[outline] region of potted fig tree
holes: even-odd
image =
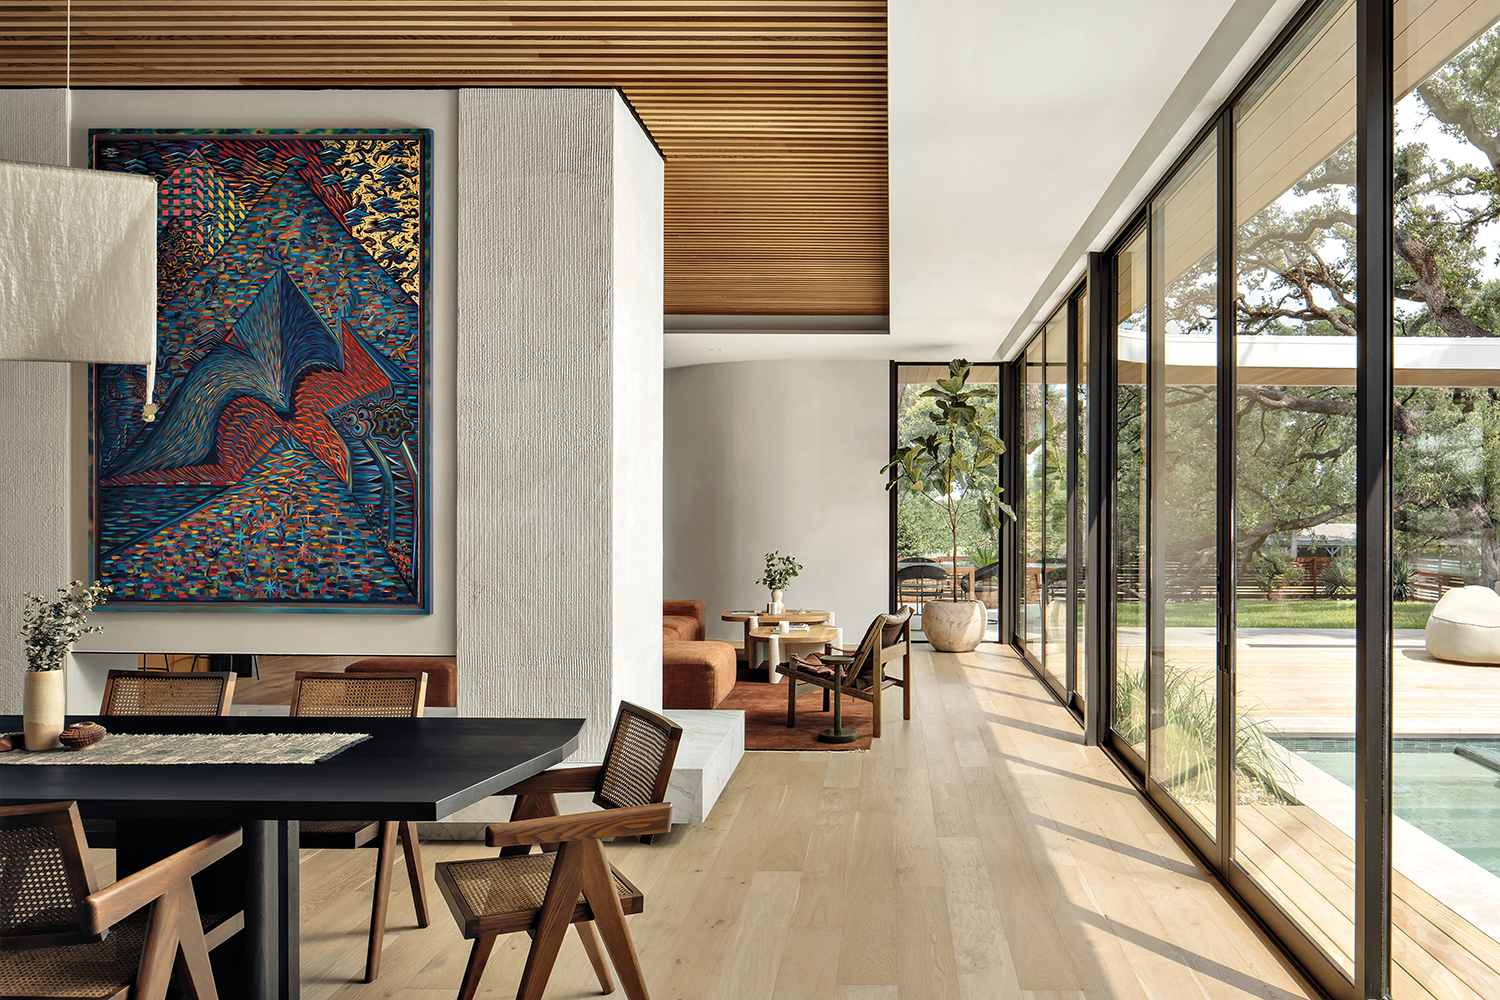
[[[903,489],[940,509],[950,531],[952,546],[949,599],[926,601],[922,610],[922,630],[935,649],[946,651],[974,650],[983,637],[986,621],[986,606],[978,600],[960,600],[957,573],[960,523],[965,517],[977,516],[983,531],[994,532],[1002,515],[1014,519],[1013,511],[1001,498],[998,469],[1005,446],[996,431],[995,388],[983,385],[967,386],[971,365],[966,359],[955,359],[949,363],[949,376],[920,394],[934,399],[936,411],[931,418],[934,428],[930,434],[916,437],[894,454],[881,471],[894,471],[886,490]]]

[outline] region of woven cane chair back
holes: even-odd
[[[295,676],[290,715],[299,717],[421,717],[425,705],[426,675],[420,672],[401,674],[325,672],[298,672]]]
[[[0,808],[0,942],[7,944],[66,944],[92,941],[96,938],[84,932],[83,899],[98,889],[76,804],[67,801],[54,803]]]
[[[607,750],[598,788],[593,800],[595,804],[609,809],[663,802],[683,728],[663,716],[627,702],[621,702]]]
[[[236,675],[226,672],[184,673],[169,673],[158,671],[129,671],[111,670],[108,674],[100,714],[107,716],[149,715],[154,716],[225,716],[232,699]]]

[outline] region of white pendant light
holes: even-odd
[[[151,176],[0,161],[0,360],[19,360],[137,364],[148,365],[145,419],[153,419],[156,407],[152,400],[156,344],[156,242],[157,184]]]

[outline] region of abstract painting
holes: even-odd
[[[95,365],[91,373],[91,525],[95,578],[113,587],[109,605],[169,609],[427,613],[429,608],[429,190],[431,134],[428,130],[90,131],[92,167],[150,175],[159,182],[157,419],[144,422],[145,367]]]

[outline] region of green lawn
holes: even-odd
[[[1351,600],[1278,600],[1242,599],[1237,602],[1236,625],[1240,628],[1299,628],[1354,629],[1355,602]],[[1209,601],[1170,603],[1166,605],[1166,626],[1213,627],[1215,623],[1215,604]],[[1421,602],[1395,602],[1394,607],[1394,627],[1400,629],[1424,629],[1434,604]],[[1119,624],[1125,626],[1140,625],[1141,604],[1121,604],[1118,608]]]

